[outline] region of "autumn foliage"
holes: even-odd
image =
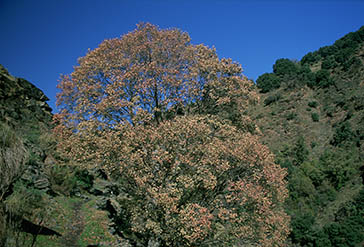
[[[111,179],[117,181],[127,196],[120,196],[116,199],[123,209],[125,221],[120,229],[121,234],[135,243],[147,244],[149,239],[155,239],[163,246],[221,246],[250,244],[261,246],[284,246],[289,230],[289,217],[285,214],[282,206],[287,194],[286,185],[284,181],[285,171],[273,162],[273,156],[254,133],[250,119],[243,114],[247,105],[258,100],[252,82],[243,77],[241,66],[228,59],[219,59],[214,50],[202,45],[191,45],[189,35],[176,29],[162,30],[152,24],[139,24],[137,29],[119,38],[105,41],[97,48],[78,60],[79,64],[71,75],[62,77],[59,87],[58,104],[62,110],[55,117],[58,124],[54,130],[60,141],[58,147],[63,156],[75,163],[87,167],[98,167],[107,171]]]

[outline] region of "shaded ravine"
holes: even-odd
[[[83,232],[85,226],[84,217],[81,211],[82,206],[86,202],[82,201],[78,201],[73,203],[73,210],[72,221],[68,227],[67,226],[67,231],[60,240],[60,242],[63,246],[68,247],[79,247],[78,241],[82,232]]]
[[[355,196],[359,194],[362,188],[363,187],[361,178],[359,176],[355,176],[349,181],[346,184],[339,192],[337,196],[336,200],[333,201],[329,203],[325,209],[326,210],[318,213],[315,224],[321,229],[324,226],[325,222],[334,221],[335,219],[335,214],[337,213],[341,206],[350,201],[352,201]]]

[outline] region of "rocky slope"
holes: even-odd
[[[47,103],[48,99],[43,92],[27,80],[13,76],[0,64],[0,247],[55,246],[125,246],[118,238],[110,233],[108,227],[110,223],[106,212],[98,209],[97,202],[101,205],[107,202],[105,198],[92,196],[87,191],[100,195],[109,192],[102,189],[92,188],[93,182],[93,176],[59,159],[55,147],[56,141],[51,133],[52,123],[52,110]],[[21,162],[10,163],[7,159],[11,150],[13,154],[25,151],[24,155],[15,160]],[[100,181],[109,184],[105,180]]]
[[[1,176],[0,181],[2,192],[0,203],[0,246],[19,246],[18,239],[17,229],[34,235],[34,229],[40,229],[36,234],[44,232],[45,227],[38,226],[37,218],[39,215],[39,210],[44,211],[44,200],[46,193],[51,190],[49,178],[44,169],[44,162],[50,159],[50,154],[47,149],[50,145],[41,138],[50,132],[52,116],[51,109],[46,102],[48,99],[43,92],[25,79],[13,77],[4,67],[0,65],[0,134],[1,136],[0,147]],[[16,158],[20,146],[25,158],[20,162],[9,162]]]
[[[52,118],[51,109],[47,103],[48,99],[43,92],[28,81],[24,79],[14,77],[8,73],[8,72],[1,64],[0,67],[0,117],[0,121],[5,122],[16,127],[20,127],[24,123],[43,124],[41,125],[49,126]]]
[[[45,161],[52,162],[52,158],[47,151],[46,143],[39,138],[50,132],[52,117],[51,109],[47,103],[48,99],[46,95],[39,89],[27,80],[21,78],[17,78],[13,76],[0,64],[0,122],[6,124],[16,132],[24,141],[26,147],[30,154],[30,159],[22,178],[39,189],[46,189],[49,185],[48,179],[42,171],[42,166]]]

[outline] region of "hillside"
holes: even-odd
[[[92,177],[88,174],[66,164],[57,156],[54,139],[51,134],[52,120],[51,108],[47,104],[48,99],[43,92],[27,80],[13,76],[0,64],[0,243],[0,247],[53,246],[85,246],[89,244],[104,243],[99,246],[117,246],[117,238],[111,235],[108,230],[109,221],[106,212],[100,210],[96,207],[97,199],[91,195],[83,195],[92,182]]]
[[[277,162],[288,169],[289,173],[288,177],[290,193],[290,198],[287,202],[287,209],[292,217],[292,229],[291,238],[294,243],[303,246],[357,246],[363,241],[364,223],[362,218],[364,193],[361,177],[364,157],[364,26],[356,32],[350,33],[337,41],[333,45],[324,47],[303,57],[301,61],[292,61],[288,59],[278,59],[273,66],[273,73],[265,73],[257,79],[257,86],[260,90],[261,104],[249,110],[261,131],[263,140],[275,153]]]

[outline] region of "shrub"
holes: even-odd
[[[302,163],[301,168],[306,175],[311,179],[314,186],[317,187],[321,184],[324,179],[324,174],[321,170],[316,162],[303,162],[303,165]]]
[[[54,164],[53,166],[47,166],[44,170],[48,177],[50,182],[51,188],[54,192],[63,194],[64,195],[68,196],[72,195],[77,187],[77,178],[75,173],[75,169],[73,166],[65,165]]]
[[[330,74],[328,70],[324,69],[322,69],[315,73],[316,79],[316,85],[324,88],[329,86],[332,85],[333,82],[331,78],[330,79]]]
[[[313,141],[312,141],[310,146],[311,146],[312,149],[316,147],[317,146],[317,142]]]
[[[326,116],[331,117],[333,117],[335,112],[335,107],[331,105],[326,105],[323,110],[326,112]]]
[[[335,134],[334,132],[333,138],[330,143],[335,146],[341,145],[343,143],[347,141],[353,141],[355,138],[355,134],[352,129],[351,126],[350,122],[346,121],[341,123],[335,128]]]
[[[315,112],[314,111],[311,115],[312,120],[315,122],[319,122],[319,114]]]
[[[316,108],[318,106],[318,102],[316,101],[310,101],[308,104],[309,107]]]
[[[46,222],[51,219],[48,218],[50,209],[47,204],[48,203],[47,196],[45,192],[27,186],[19,180],[13,184],[13,193],[7,197],[4,203],[6,222],[5,220],[6,228],[5,230],[6,234],[1,243],[1,234],[0,237],[0,246],[36,246],[31,244],[30,237],[35,242],[37,235],[30,236],[22,232],[21,228],[23,219],[25,219],[36,224],[40,224],[40,222]]]
[[[78,169],[75,173],[75,175],[77,179],[77,186],[82,189],[87,190],[91,189],[93,185],[94,181],[94,176],[87,171],[88,170],[82,169]]]
[[[295,165],[299,165],[301,164],[307,159],[309,152],[305,143],[305,141],[303,137],[301,135],[297,140],[292,150],[293,161]]]

